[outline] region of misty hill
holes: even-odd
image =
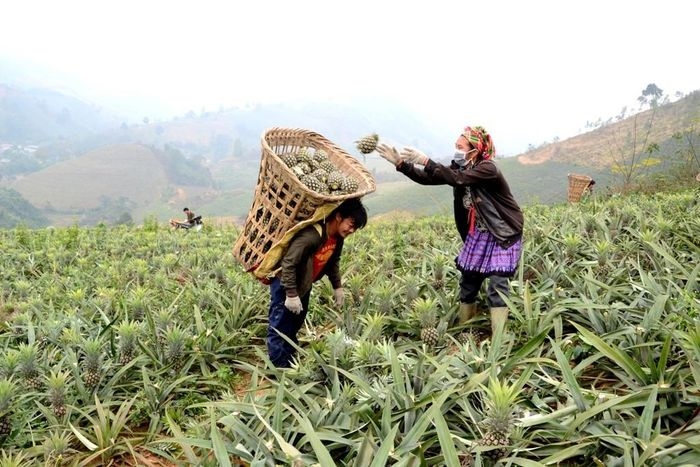
[[[16,144],[38,144],[62,139],[83,138],[88,134],[100,132],[117,125],[117,118],[104,112],[97,106],[49,89],[23,89],[0,83],[0,142]]]
[[[555,161],[578,164],[591,169],[610,168],[620,157],[621,152],[630,151],[635,144],[638,152],[646,151],[645,144],[655,143],[659,145],[659,155],[673,158],[673,152],[679,149],[678,135],[697,136],[698,122],[700,115],[700,91],[696,91],[675,102],[658,106],[630,116],[619,115],[602,123],[596,128],[584,134],[527,151],[518,157],[519,162],[526,165],[539,165],[549,161]]]
[[[260,162],[260,137],[265,130],[273,126],[306,128],[319,132],[358,158],[373,172],[379,189],[365,200],[373,216],[396,211],[430,214],[438,210],[450,211],[452,191],[445,187],[420,187],[408,181],[375,153],[364,157],[355,151],[353,140],[376,131],[385,143],[417,146],[432,156],[439,156],[451,147],[455,135],[450,131],[435,129],[394,102],[375,102],[353,105],[330,103],[262,105],[185,115],[166,122],[121,123],[103,131],[85,130],[81,135],[40,144],[36,152],[18,155],[22,162],[35,158],[36,164],[15,164],[12,176],[0,177],[0,186],[13,190],[56,225],[132,219],[139,223],[145,216],[156,216],[160,221],[179,215],[183,204],[208,217],[226,217],[242,221],[251,205]],[[583,135],[539,147],[517,157],[499,158],[498,163],[508,179],[516,198],[522,203],[553,203],[566,201],[568,172],[583,172],[595,178],[602,188],[613,181],[610,171],[612,152],[628,142],[631,128],[649,118],[649,112],[609,122]],[[659,146],[658,154],[670,160],[678,148],[674,135],[692,128],[693,118],[697,118],[698,94],[694,93],[678,101],[659,106],[654,113],[652,140]],[[0,168],[7,167],[8,156],[0,161]]]
[[[57,163],[49,167],[16,179],[8,185],[34,206],[39,208],[54,221],[84,222],[91,220],[104,221],[122,217],[124,213],[135,214],[139,219],[160,204],[170,202],[174,205],[181,202],[183,188],[193,191],[204,191],[211,188],[213,182],[207,170],[183,157],[179,152],[168,147],[163,151],[139,144],[126,143],[105,146],[89,152],[77,158]]]

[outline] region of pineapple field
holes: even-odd
[[[347,297],[343,309],[335,309],[327,279],[315,283],[307,325],[302,330],[297,362],[284,372],[268,362],[265,341],[269,292],[235,261],[230,251],[240,233],[238,228],[205,226],[200,232],[172,230],[151,220],[138,227],[1,229],[0,296],[0,465],[21,465],[386,466],[675,466],[700,464],[700,194],[699,190],[634,197],[592,198],[576,205],[526,206],[525,251],[508,300],[510,314],[505,331],[491,334],[487,304],[478,302],[481,313],[470,327],[455,327],[459,276],[452,262],[461,245],[451,216],[394,222],[371,222],[347,241],[341,265]]]

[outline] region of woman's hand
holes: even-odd
[[[427,155],[418,150],[413,148],[406,147],[400,152],[400,157],[404,159],[408,162],[425,166],[429,159]]]
[[[376,150],[380,156],[389,162],[397,166],[401,160],[399,153],[394,147],[388,145],[381,143],[377,145]]]

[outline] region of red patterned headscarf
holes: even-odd
[[[490,134],[481,126],[472,127],[466,126],[462,134],[467,140],[478,152],[478,157],[485,160],[495,158],[496,153],[494,145]]]

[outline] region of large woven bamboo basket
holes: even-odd
[[[568,201],[572,203],[580,201],[581,197],[592,180],[589,176],[577,174],[568,174]]]
[[[264,132],[261,139],[262,152],[260,168],[252,207],[249,212],[242,231],[233,248],[233,254],[242,264],[247,271],[253,270],[260,262],[273,245],[280,240],[291,227],[313,216],[318,207],[328,204],[338,205],[346,199],[361,197],[372,192],[377,188],[370,172],[355,158],[318,133],[302,129],[272,128]],[[358,181],[358,189],[350,194],[333,196],[316,193],[303,185],[292,171],[282,160],[279,155],[286,153],[298,154],[302,148],[322,149],[326,152],[330,161],[346,176],[351,176]]]

